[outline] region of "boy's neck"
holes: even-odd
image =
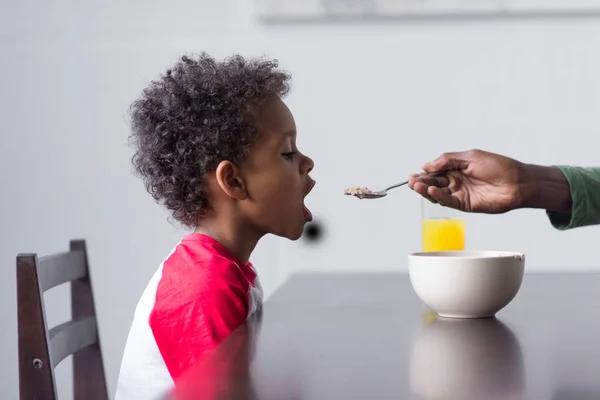
[[[195,233],[203,234],[212,238],[226,248],[241,261],[246,265],[249,261],[251,254],[262,236],[251,231],[251,230],[232,223],[225,223],[207,220],[200,223],[195,229]]]

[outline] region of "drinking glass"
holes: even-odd
[[[451,208],[432,203],[428,200],[423,198],[421,201],[422,219],[422,251],[431,252],[440,251],[465,250],[465,222],[461,212]]]

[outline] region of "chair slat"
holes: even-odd
[[[73,251],[52,255],[38,259],[38,273],[41,290],[44,292],[52,288],[61,284],[86,277],[86,267],[85,254],[80,251]]]
[[[18,328],[19,380],[19,391],[21,400],[37,399],[42,400],[56,400],[57,396],[56,388],[51,360],[49,353],[48,334],[42,293],[39,287],[39,281],[37,272],[38,260],[35,254],[19,254],[17,258],[17,294]]]
[[[54,372],[54,368],[71,354],[73,358],[73,400],[109,400],[105,377],[90,274],[85,240],[72,240],[69,247],[71,251],[40,258],[35,253],[17,255],[17,266],[18,331],[19,335],[19,374],[20,400],[56,400],[57,394]],[[43,293],[53,287],[69,282],[71,291],[71,320],[51,329],[47,327]]]
[[[93,316],[80,319],[69,321],[52,328],[49,333],[50,339],[50,350],[53,367],[54,368],[67,357],[81,349],[95,344],[97,340],[96,320]]]

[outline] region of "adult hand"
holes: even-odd
[[[472,212],[496,214],[523,207],[544,208],[559,211],[569,211],[571,203],[568,183],[561,171],[553,167],[542,167],[525,164],[504,156],[478,150],[472,150],[464,152],[447,153],[423,166],[424,173],[409,176],[409,187],[431,201],[466,212]],[[550,187],[543,187],[539,181],[550,183]]]

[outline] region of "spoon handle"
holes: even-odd
[[[391,186],[385,189],[386,192],[391,189],[403,186],[409,183],[407,182],[409,181],[407,181],[397,184]]]

